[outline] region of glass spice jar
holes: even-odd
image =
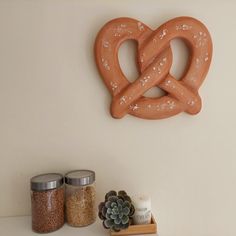
[[[65,203],[66,211],[66,219],[68,224],[72,226],[79,227],[86,226],[91,224],[95,222],[96,218],[95,191],[95,172],[88,170],[77,170],[69,172],[65,175],[66,191],[66,199]]]
[[[32,230],[38,233],[48,233],[56,230],[60,228],[64,225],[64,180],[63,175],[55,173],[44,174],[35,176],[31,178],[31,198],[32,220]]]

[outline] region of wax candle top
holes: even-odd
[[[140,208],[149,208],[150,210],[151,206],[151,201],[150,196],[146,195],[136,195],[132,197],[132,201],[135,207],[135,208],[139,209]]]

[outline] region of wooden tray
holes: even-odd
[[[153,214],[151,218],[151,222],[150,224],[142,225],[130,225],[128,229],[122,230],[118,232],[110,231],[110,235],[113,236],[133,235],[144,234],[153,234],[157,233],[157,224],[153,216]]]

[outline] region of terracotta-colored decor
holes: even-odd
[[[135,116],[146,119],[160,119],[172,116],[184,111],[190,114],[197,114],[201,109],[201,99],[197,91],[206,77],[212,57],[212,43],[210,35],[206,27],[199,21],[190,17],[179,17],[166,22],[154,31],[141,22],[130,18],[118,18],[111,21],[104,25],[97,36],[95,44],[95,52],[96,64],[103,79],[113,98],[111,106],[111,115],[115,118],[121,118],[128,113]],[[136,40],[138,44],[138,52],[137,59],[140,76],[135,82],[130,83],[122,72],[118,59],[118,51],[121,44],[128,39]],[[170,73],[170,68],[172,64],[172,53],[170,45],[170,41],[177,38],[181,38],[189,48],[190,52],[188,67],[180,81],[176,80]],[[158,98],[149,98],[142,96],[145,92],[156,85],[168,94]]]

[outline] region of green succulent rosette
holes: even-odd
[[[106,229],[110,229],[117,232],[124,229],[128,228],[130,224],[130,221],[134,213],[135,209],[133,205],[132,204],[131,199],[127,194],[125,191],[120,191],[119,190],[118,195],[116,191],[109,191],[105,196],[105,201],[100,203],[99,206],[99,212],[98,214],[100,219],[103,220],[103,225]]]

